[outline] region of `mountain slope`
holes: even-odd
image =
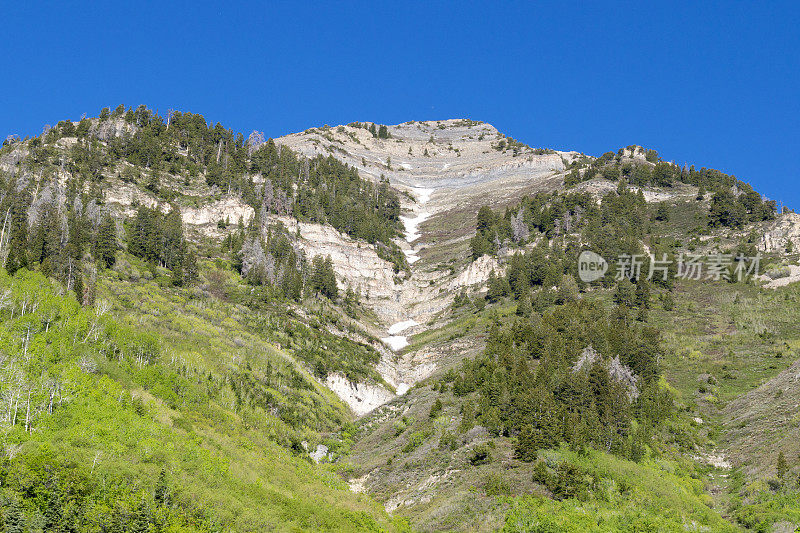
[[[6,402],[4,484],[6,521],[23,515],[32,525],[81,509],[99,522],[167,524],[198,529],[404,530],[403,516],[418,530],[509,530],[597,526],[596,530],[645,527],[658,530],[758,528],[797,518],[791,511],[796,495],[789,366],[796,361],[793,294],[798,222],[734,177],[712,169],[677,166],[636,145],[597,157],[527,147],[485,124],[468,120],[321,127],[270,141],[256,131],[247,138],[188,112],[162,118],[142,107],[103,111],[98,118],[62,122],[37,138],[6,142],[0,152],[0,255],[8,272],[3,342],[9,355],[1,391]],[[752,255],[762,250],[764,279],[632,282],[614,279],[613,257],[626,254]],[[606,277],[587,283],[578,277],[577,257],[584,250],[596,251],[613,263]],[[783,431],[784,466],[773,470],[767,434]],[[75,387],[54,408],[50,404],[59,383]],[[99,476],[115,488],[112,494],[89,489]],[[70,471],[81,479],[76,490],[69,488]],[[53,448],[74,462],[52,459]]]

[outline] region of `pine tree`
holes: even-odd
[[[44,529],[46,531],[60,531],[62,516],[62,505],[59,488],[51,486],[46,506],[44,510],[44,516],[45,520]]]
[[[443,409],[443,405],[440,399],[437,398],[431,408],[429,414],[429,418],[434,419],[438,417],[441,413]]]
[[[102,220],[98,228],[95,242],[94,253],[96,261],[104,267],[108,268],[114,265],[116,258],[117,243],[116,224],[114,219],[110,215],[105,215]]]
[[[163,249],[160,254],[167,268],[172,269],[179,265],[183,262],[184,251],[186,246],[183,236],[183,228],[181,212],[177,205],[173,204],[170,211],[164,218],[160,228],[164,238],[160,239],[163,243]]]
[[[28,254],[28,244],[29,246],[27,211],[30,201],[30,193],[27,189],[24,191],[16,192],[12,189],[11,193],[14,200],[10,209],[10,213],[11,235],[9,241],[9,253],[6,260],[6,270],[12,274],[21,268],[25,268],[29,265]]]
[[[486,300],[491,303],[494,303],[507,296],[510,294],[510,287],[508,281],[505,276],[497,276],[492,269],[488,282],[488,288],[486,296]]]
[[[782,451],[778,455],[776,466],[778,478],[782,480],[786,477],[789,469],[786,459]]]
[[[83,303],[84,299],[84,295],[85,289],[83,281],[83,276],[79,266],[73,274],[74,281],[73,284],[73,291],[75,292],[76,298],[79,303]]]
[[[668,206],[666,202],[659,202],[655,215],[655,220],[664,222],[668,222],[670,217],[669,214],[669,210]]]
[[[522,428],[518,437],[515,449],[515,456],[522,461],[529,462],[536,460],[539,443],[539,439],[536,431],[531,424],[525,424]]]
[[[516,310],[517,316],[530,317],[533,311],[533,310],[530,298],[527,296],[523,296],[518,302]]]

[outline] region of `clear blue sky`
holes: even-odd
[[[392,124],[406,121],[466,117],[491,123],[507,134],[533,146],[573,149],[595,155],[633,143],[655,148],[667,159],[718,168],[753,184],[763,194],[800,209],[800,176],[797,169],[800,142],[800,9],[797,2],[737,3],[662,2],[645,7],[646,3],[568,2],[510,3],[369,2],[358,4],[196,2],[111,5],[96,8],[68,1],[48,3],[7,2],[2,6],[3,34],[0,43],[0,134],[37,134],[45,123],[96,115],[103,106],[146,104],[163,112],[170,108],[196,112],[246,134],[256,128],[273,137],[318,125],[366,121]]]

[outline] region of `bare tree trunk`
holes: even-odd
[[[26,407],[25,431],[28,432],[30,431],[30,402],[31,390],[29,387],[28,393]]]

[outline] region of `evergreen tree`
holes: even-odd
[[[311,284],[313,289],[320,293],[324,296],[332,300],[338,299],[338,289],[332,263],[331,257],[315,256],[312,262]]]
[[[94,255],[97,262],[104,267],[108,268],[114,265],[116,258],[117,243],[116,222],[110,215],[105,215],[102,220],[98,228],[95,240]]]
[[[787,462],[785,457],[782,451],[779,452],[776,464],[777,475],[779,479],[783,480],[786,476],[789,470]]]
[[[486,300],[492,304],[509,295],[511,291],[508,281],[505,276],[497,276],[492,269],[488,282],[488,288],[486,296]]]
[[[663,202],[659,202],[655,215],[655,220],[665,222],[669,221],[669,209],[667,203],[662,201]]]
[[[80,268],[77,268],[73,274],[74,280],[72,288],[76,296],[77,301],[82,304],[84,300],[85,287],[83,281],[83,276]]]
[[[30,203],[30,193],[28,189],[18,192],[14,191],[13,186],[10,192],[12,201],[9,211],[10,226],[9,251],[6,261],[6,270],[13,274],[18,269],[27,267],[29,263],[28,254],[28,247],[29,243],[28,232],[27,210]]]
[[[169,492],[168,487],[166,481],[166,472],[163,468],[160,473],[155,487],[154,494],[154,501],[157,507],[169,505]]]
[[[540,442],[537,433],[531,424],[525,424],[520,431],[515,448],[515,456],[522,461],[529,462],[536,460]]]
[[[521,298],[518,302],[516,310],[516,315],[524,317],[530,317],[533,311],[531,301],[529,297],[526,296]]]
[[[56,532],[61,530],[62,510],[62,504],[60,492],[57,486],[50,487],[47,503],[43,513],[45,521],[44,526],[45,531]]]
[[[430,409],[429,418],[434,419],[438,417],[441,413],[443,409],[443,405],[440,399],[437,398]]]

